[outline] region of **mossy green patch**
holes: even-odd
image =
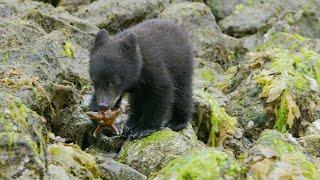
[[[2,60],[3,63],[6,64],[7,64],[9,59],[11,55],[10,49],[9,51],[8,49],[4,54]]]
[[[287,111],[285,105],[285,100],[283,96],[281,96],[280,105],[278,111],[277,109],[277,114],[276,118],[277,116],[276,122],[274,127],[279,131],[281,132],[285,132],[287,128]]]
[[[191,154],[187,155],[183,157],[180,157],[170,162],[166,167],[162,169],[159,176],[154,179],[175,179],[179,180],[188,179],[217,179],[234,178],[238,175],[241,170],[241,167],[237,161],[231,159],[226,153],[212,149],[207,149],[200,151],[196,151]]]
[[[73,44],[70,42],[64,42],[63,45],[63,55],[70,58],[75,58],[75,50]]]
[[[201,72],[201,74],[202,78],[206,81],[211,82],[215,79],[214,74],[212,71],[213,70],[207,69],[203,69]]]
[[[246,6],[242,3],[241,3],[235,6],[235,13],[240,13],[245,7]]]

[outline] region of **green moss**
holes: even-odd
[[[2,60],[3,63],[6,64],[7,64],[9,59],[11,55],[11,53],[8,49],[4,54]]]
[[[287,13],[285,16],[286,21],[290,24],[293,24],[294,23],[293,14],[291,13]]]
[[[64,42],[63,47],[63,55],[70,58],[75,58],[75,50],[72,43],[70,42]]]
[[[235,161],[229,158],[227,154],[223,152],[211,149],[208,149],[200,151],[196,151],[189,155],[182,157],[180,157],[170,162],[166,167],[162,169],[160,173],[161,175],[154,179],[175,179],[179,180],[188,179],[209,179],[231,178],[237,176],[241,170],[241,166]]]
[[[281,132],[285,132],[286,131],[287,123],[287,112],[285,104],[285,100],[283,96],[281,96],[281,100],[279,108],[277,112],[277,117],[276,122],[274,127],[276,127],[274,128]]]
[[[235,13],[240,13],[245,7],[246,6],[242,3],[241,3],[235,6]]]
[[[201,71],[201,75],[203,79],[209,82],[214,81],[215,78],[213,73],[212,70],[208,69],[204,69]]]

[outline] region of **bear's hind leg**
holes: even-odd
[[[127,137],[130,139],[135,139],[147,136],[152,133],[161,129],[164,124],[163,124],[169,117],[171,113],[173,96],[173,91],[171,86],[167,86],[161,87],[158,86],[157,88],[144,93],[143,102],[140,104],[134,104],[141,108],[141,112],[140,117],[130,124],[133,126],[131,127]]]
[[[191,75],[185,79],[179,77],[176,81],[176,88],[174,94],[174,99],[173,110],[171,119],[167,124],[166,126],[175,131],[179,131],[185,128],[190,120],[193,112],[192,88],[192,86],[191,81]]]

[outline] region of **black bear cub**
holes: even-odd
[[[186,34],[181,28],[169,21],[153,19],[145,21],[135,26],[121,32],[112,37],[108,35],[107,31],[103,29],[98,32],[95,38],[95,41],[90,53],[90,64],[89,71],[91,80],[95,91],[89,109],[93,111],[97,111],[105,109],[111,109],[117,107],[124,93],[129,93],[129,102],[131,111],[123,131],[123,135],[131,139],[143,137],[166,126],[175,131],[185,128],[191,117],[193,109],[192,90],[193,58],[192,49]]]

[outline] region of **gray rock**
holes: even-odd
[[[223,45],[221,36],[222,36],[220,29],[217,25],[214,17],[209,7],[202,3],[183,2],[185,3],[172,4],[162,12],[158,17],[162,19],[172,20],[183,28],[188,33],[190,40],[193,45],[194,50],[196,57],[208,62],[226,61],[227,56],[227,52]],[[197,61],[197,66],[199,63]]]
[[[219,22],[219,24],[223,32],[229,35],[236,37],[242,37],[249,34],[254,34],[259,30],[268,29],[272,27],[272,25],[276,20],[277,13],[278,13],[274,4],[270,3],[265,3],[265,4],[253,6],[244,7],[244,8],[241,12],[232,14]]]
[[[122,164],[110,158],[106,158],[98,157],[98,158],[97,162],[101,173],[101,179],[110,180],[116,180],[120,179],[125,180],[144,180],[148,178],[144,175],[133,169],[129,166],[124,164]]]
[[[117,32],[128,27],[144,20],[144,19],[148,19],[156,17],[169,3],[169,0],[126,0],[122,1],[114,0],[98,0],[89,5],[85,6],[75,13],[74,14],[80,18],[88,21],[92,23],[100,28],[105,28],[112,33]]]

